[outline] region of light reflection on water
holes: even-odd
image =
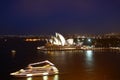
[[[59,80],[59,76],[57,75],[53,75],[55,76],[46,76],[34,77],[29,77],[25,79],[27,80]],[[22,78],[22,80],[23,80],[23,79]]]
[[[48,80],[48,76],[43,76],[43,80]]]
[[[89,76],[89,79],[93,77],[91,76],[95,75],[93,74],[94,70],[94,59],[93,54],[94,54],[92,50],[89,50],[85,51],[85,67],[84,65],[85,69],[85,73],[88,78]]]
[[[94,63],[93,56],[93,51],[91,50],[87,50],[85,53],[86,56],[85,60],[86,62],[86,66],[90,66],[89,67],[93,66],[93,61]]]
[[[32,77],[28,77],[27,80],[32,80]]]
[[[86,54],[86,58],[88,61],[92,61],[93,51],[91,50],[87,50],[85,54]]]
[[[82,50],[78,51],[54,51],[40,52],[40,51],[36,53],[36,54],[30,58],[29,58],[31,62],[31,58],[33,62],[37,61],[46,60],[46,59],[50,61],[55,64],[55,65],[59,70],[60,74],[59,75],[51,76],[35,77],[31,77],[23,79],[20,79],[20,80],[116,80],[120,80],[120,71],[119,66],[120,68],[120,63],[118,63],[120,60],[120,56],[118,52],[114,52],[104,51],[106,52],[100,51],[85,50]],[[14,80],[19,80],[18,78]]]

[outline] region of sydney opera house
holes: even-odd
[[[66,40],[63,35],[62,35],[59,33],[55,33],[55,36],[50,36],[52,37],[48,40],[46,45],[45,46],[37,47],[37,49],[42,50],[71,50],[80,49],[80,46],[76,46],[74,42],[74,39],[70,38]]]

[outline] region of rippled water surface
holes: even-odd
[[[94,51],[90,50],[86,50],[70,51],[52,51],[42,52],[35,49],[29,48],[19,48],[21,49],[16,49],[15,52],[10,49],[7,50],[7,49],[1,51],[1,74],[0,76],[1,80],[120,80],[120,53],[119,51],[107,50],[98,50]],[[30,63],[41,61],[43,61],[44,60],[48,60],[55,64],[58,69],[59,69],[60,73],[60,74],[52,76],[43,76],[37,77],[19,78],[13,77],[8,74],[15,71],[16,71],[22,68],[24,68]]]

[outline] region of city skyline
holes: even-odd
[[[80,33],[85,34],[83,33],[93,34],[97,34],[115,32],[119,32],[120,26],[120,4],[119,6],[120,1],[119,0],[113,1],[115,0],[95,0],[87,1],[89,0],[83,1],[85,0],[67,1],[69,0],[63,1],[64,0],[58,1],[46,1],[48,0],[40,1],[42,0],[38,1],[20,0],[20,1],[7,0],[5,1],[1,1],[1,6],[0,4],[1,9],[0,10],[1,10],[0,17],[1,15],[0,22],[0,35],[11,34],[53,34],[56,32],[58,32],[64,34],[73,34]]]

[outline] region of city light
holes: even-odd
[[[88,42],[91,42],[91,39],[89,37]]]

